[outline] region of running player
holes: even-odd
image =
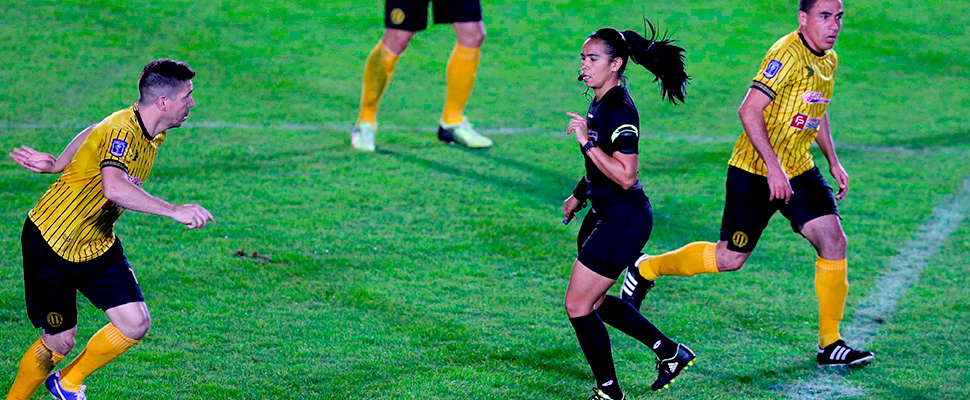
[[[365,151],[374,151],[377,125],[376,114],[380,100],[391,79],[396,64],[416,32],[427,29],[428,3],[432,2],[434,24],[451,23],[458,40],[451,53],[446,71],[447,93],[438,131],[438,139],[446,143],[457,142],[471,148],[488,148],[494,143],[475,131],[463,113],[473,88],[479,61],[480,50],[485,34],[480,0],[385,0],[385,32],[371,52],[365,64],[359,115],[355,126],[351,133],[351,147]]]
[[[671,44],[672,38],[658,38],[651,24],[652,35],[648,40],[633,31],[620,32],[611,28],[603,28],[590,35],[582,46],[580,80],[595,94],[586,116],[573,113],[566,129],[567,134],[572,133],[581,146],[587,172],[570,197],[563,203],[564,223],[577,218],[574,214],[590,201],[593,207],[585,217],[578,236],[578,256],[574,263],[564,302],[567,313],[597,383],[591,400],[620,400],[624,398],[616,375],[606,323],[648,346],[656,353],[658,376],[652,386],[653,391],[665,388],[695,357],[690,349],[669,339],[628,303],[606,293],[626,267],[635,260],[651,233],[653,221],[651,205],[638,178],[639,114],[625,87],[625,70],[629,59],[650,71],[660,80],[661,96],[675,103],[684,100],[684,88],[689,78],[684,69],[683,49]]]
[[[83,382],[85,378],[135,345],[148,331],[151,319],[138,282],[113,229],[114,223],[126,209],[169,217],[189,228],[201,228],[214,218],[205,208],[194,204],[176,206],[149,194],[140,187],[149,177],[159,147],[166,137],[166,130],[181,126],[194,105],[192,80],[196,73],[185,63],[163,59],[150,62],[144,68],[138,83],[140,98],[135,105],[118,111],[78,134],[58,157],[24,146],[9,154],[19,165],[35,173],[63,173],[48,189],[28,215],[22,233],[25,293],[28,316],[36,328],[42,328],[41,335],[22,356],[17,376],[6,400],[28,399],[43,382],[55,398],[65,400],[85,399]],[[74,348],[77,329],[76,294],[78,290],[106,314],[110,322],[93,335],[80,355],[60,371],[52,372],[57,364]]]
[[[846,252],[847,242],[835,202],[847,194],[849,179],[835,151],[827,108],[834,92],[834,76],[838,60],[833,48],[842,26],[843,6],[841,0],[800,0],[798,16],[799,28],[778,40],[768,51],[739,110],[744,131],[737,141],[730,159],[727,177],[727,191],[719,242],[694,242],[674,251],[657,256],[641,256],[628,272],[623,287],[623,298],[638,308],[656,277],[666,275],[689,276],[696,274],[738,270],[749,257],[772,215],[779,210],[791,223],[792,229],[807,239],[817,251],[815,286],[819,304],[819,342],[816,360],[821,365],[840,366],[864,363],[874,359],[874,352],[852,349],[841,338],[839,330],[848,289]],[[840,189],[835,196],[816,166],[809,149],[814,140],[829,163],[829,169]]]

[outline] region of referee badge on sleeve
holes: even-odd
[[[123,157],[128,147],[128,143],[120,139],[113,139],[110,147],[109,152],[111,155],[119,158]]]
[[[780,70],[783,64],[779,61],[775,60],[771,60],[767,66],[763,75],[767,79],[771,79],[775,77]]]

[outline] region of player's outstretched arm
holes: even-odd
[[[144,190],[128,181],[127,172],[115,167],[105,167],[101,169],[102,175],[102,190],[107,199],[127,209],[135,211],[169,217],[185,225],[189,228],[201,228],[206,226],[209,221],[214,221],[212,214],[200,205],[191,204],[176,206],[150,194]]]
[[[793,193],[788,176],[771,145],[768,135],[764,115],[764,110],[770,103],[772,99],[761,91],[751,88],[748,92],[740,107],[738,112],[744,130],[755,149],[766,164],[768,185],[770,190],[769,201],[782,198],[787,204]]]
[[[62,172],[73,159],[77,151],[97,124],[88,127],[76,135],[56,159],[53,155],[46,153],[40,152],[25,145],[14,149],[9,155],[17,164],[33,172],[43,174],[51,173],[54,174]]]
[[[842,200],[847,193],[849,186],[849,177],[840,162],[836,152],[830,125],[829,114],[826,112],[823,116],[816,139],[820,149],[828,161],[830,172],[838,185],[838,191],[836,197],[837,200]]]

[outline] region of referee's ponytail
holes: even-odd
[[[609,55],[614,58],[622,58],[622,63],[618,73],[622,83],[626,80],[624,73],[628,58],[635,63],[640,65],[655,75],[654,83],[659,80],[661,98],[669,101],[675,105],[678,101],[684,103],[686,92],[686,85],[690,78],[686,72],[684,58],[684,48],[671,44],[676,41],[665,34],[658,39],[658,33],[654,25],[649,21],[645,19],[645,27],[650,26],[650,39],[646,38],[634,31],[630,30],[621,33],[614,28],[601,28],[588,37],[601,40],[604,44]]]

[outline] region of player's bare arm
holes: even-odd
[[[637,181],[638,154],[624,154],[619,152],[615,152],[611,155],[606,154],[603,150],[597,147],[593,147],[587,151],[587,154],[596,166],[608,177],[619,185],[626,191],[635,185]],[[572,112],[566,114],[572,118],[567,125],[566,134],[573,133],[577,141],[580,145],[584,145],[589,141],[588,128],[586,120],[583,116]]]
[[[765,163],[767,171],[767,180],[770,191],[769,200],[782,199],[788,204],[793,193],[787,172],[783,168],[775,152],[772,147],[767,133],[766,122],[764,118],[764,110],[772,100],[769,96],[756,89],[749,90],[738,111],[743,128],[752,144]]]
[[[827,111],[823,116],[816,139],[821,151],[828,161],[830,172],[837,184],[839,189],[836,195],[836,200],[842,200],[847,193],[849,186],[849,177],[840,162],[836,151],[831,131],[829,116]]]
[[[62,172],[73,159],[77,151],[97,124],[88,127],[76,135],[74,139],[68,144],[57,158],[50,154],[38,151],[25,145],[14,149],[9,155],[17,164],[33,172],[41,174],[54,174]]]
[[[200,205],[194,204],[189,204],[177,206],[150,194],[146,191],[130,182],[125,171],[114,167],[105,167],[101,169],[102,175],[102,190],[107,199],[127,209],[140,212],[168,217],[191,228],[203,228],[210,221],[214,221],[212,214]]]

